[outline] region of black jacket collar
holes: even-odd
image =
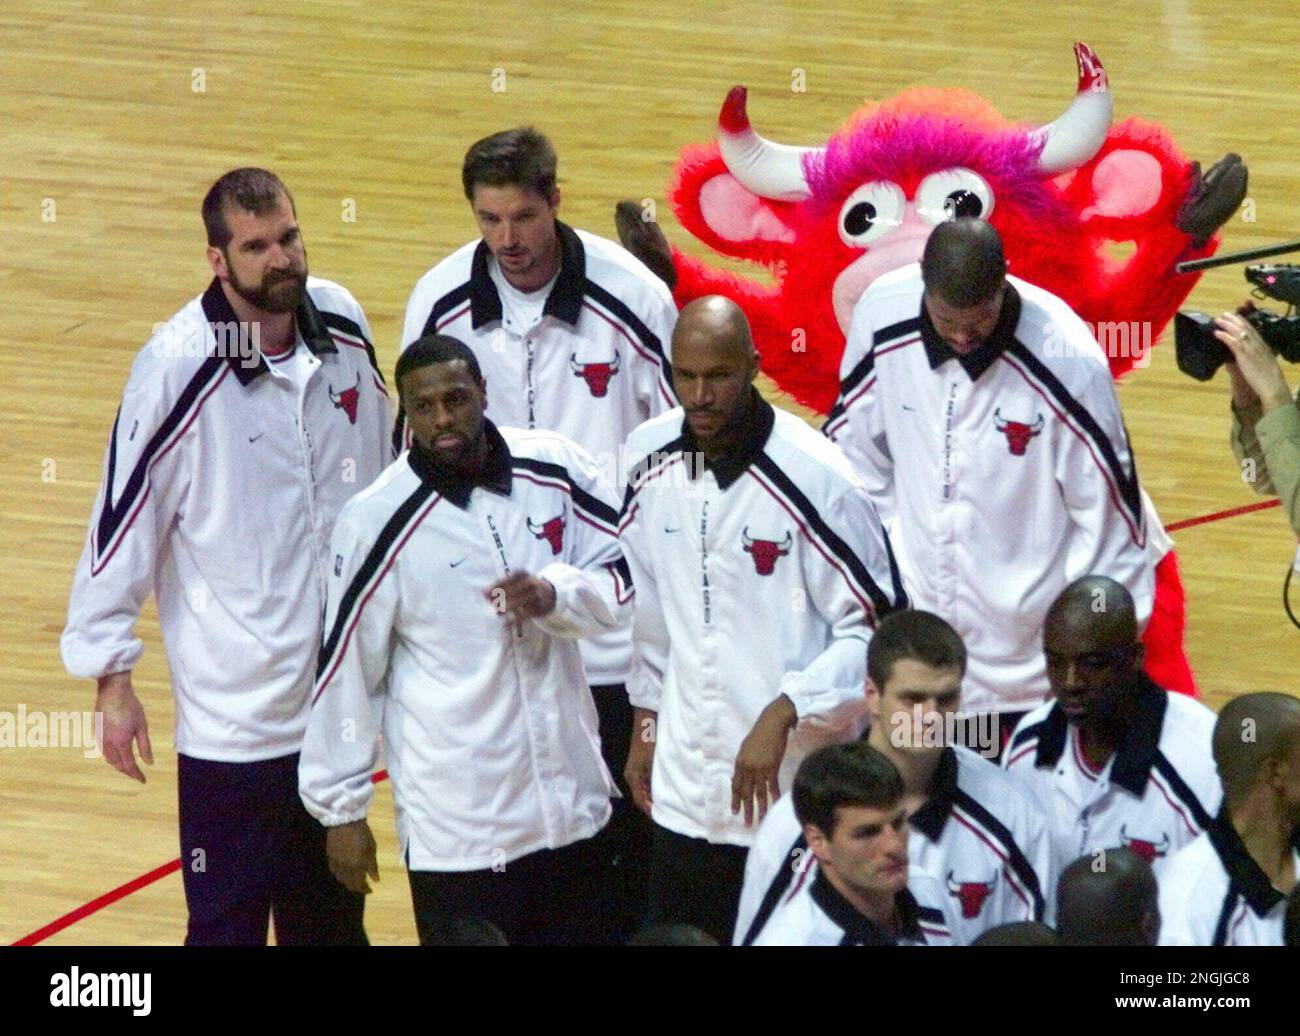
[[[819,867],[810,891],[813,900],[845,934],[845,942],[851,945],[882,946],[894,945],[901,939],[925,942],[919,921],[919,907],[907,887],[895,896],[895,904],[900,924],[899,936],[892,937],[855,909],[834,887]]]
[[[577,326],[586,289],[585,262],[585,250],[581,240],[572,228],[557,220],[556,225],[561,254],[561,265],[555,282],[543,308],[544,315],[556,317],[573,327]],[[489,273],[490,251],[485,241],[480,241],[473,255],[470,279],[471,320],[473,329],[477,330],[487,323],[501,321],[503,313],[499,293]]]
[[[1015,343],[1015,332],[1021,312],[1021,301],[1018,291],[1008,281],[998,321],[989,339],[971,353],[964,355],[959,354],[946,343],[935,329],[922,301],[920,314],[921,336],[931,368],[936,369],[949,359],[957,359],[972,381],[977,380],[997,359],[1008,348]]]
[[[1154,683],[1143,670],[1135,676],[1136,688],[1132,720],[1117,751],[1110,777],[1111,781],[1138,796],[1144,794],[1151,770],[1159,753],[1159,741],[1168,704],[1167,692]],[[1040,768],[1055,766],[1063,752],[1068,732],[1068,722],[1058,704],[1054,704],[1043,722],[1039,737],[1035,766]]]
[[[933,776],[929,795],[923,805],[909,817],[909,825],[932,842],[937,842],[951,812],[958,789],[958,763],[956,754],[951,747],[945,747]]]
[[[408,457],[409,464],[420,479],[462,510],[467,507],[474,487],[480,487],[504,496],[510,495],[512,487],[512,458],[507,444],[494,424],[485,418],[484,431],[488,444],[488,454],[485,464],[475,477],[468,479],[438,464],[417,442],[413,442]]]
[[[1262,918],[1286,897],[1274,887],[1268,877],[1249,853],[1230,820],[1225,805],[1207,830],[1213,846],[1229,877],[1231,887],[1240,893],[1257,917]],[[1300,828],[1292,836],[1291,848],[1300,850]]]
[[[337,348],[309,293],[304,289],[301,302],[295,311],[296,329],[314,355],[337,353]],[[206,319],[211,327],[238,327],[238,318],[225,295],[219,278],[214,277],[201,299]],[[260,351],[254,364],[249,362],[235,350],[228,350],[225,357],[241,384],[245,386],[270,369]],[[224,332],[224,340],[229,344],[232,332]]]
[[[775,414],[773,407],[762,398],[751,384],[751,408],[740,439],[725,455],[712,461],[705,461],[702,465],[690,463],[685,466],[688,474],[693,480],[705,467],[713,472],[720,489],[725,490],[737,480],[762,452],[774,426]],[[681,438],[683,452],[688,456],[704,456],[688,422],[683,416]]]

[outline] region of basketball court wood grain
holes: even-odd
[[[198,204],[211,180],[234,165],[263,164],[278,171],[294,191],[314,273],[343,281],[367,308],[383,369],[392,370],[405,298],[422,271],[475,233],[459,184],[459,163],[469,142],[505,126],[534,122],[551,136],[560,152],[564,218],[609,237],[617,198],[656,198],[670,236],[685,244],[663,201],[663,187],[678,149],[711,136],[722,97],[735,82],[750,85],[752,117],[765,135],[790,143],[818,144],[866,97],[886,97],[915,82],[975,89],[1012,119],[1045,122],[1063,110],[1074,89],[1071,41],[1089,41],[1109,70],[1118,116],[1139,115],[1165,123],[1188,154],[1206,163],[1237,149],[1250,165],[1252,212],[1227,226],[1225,250],[1297,237],[1295,152],[1284,87],[1264,70],[1289,68],[1300,34],[1295,21],[1194,0],[1122,7],[1101,1],[1054,8],[1031,3],[681,3],[310,3],[254,4],[18,2],[0,14],[0,292],[0,407],[5,433],[0,443],[3,711],[89,710],[94,688],[65,674],[57,651],[69,584],[101,470],[103,448],[131,360],[151,332],[208,282]],[[0,748],[0,939],[11,941],[178,855],[172,702],[152,606],[139,626],[148,648],[135,680],[149,717],[156,761],[139,787],[75,749]],[[1279,585],[1294,546],[1276,509],[1190,528],[1177,537],[1189,598],[1189,650],[1210,703],[1264,687],[1294,692],[1299,636],[1280,612]],[[1167,524],[1255,501],[1226,448],[1227,390],[1221,379],[1203,386],[1177,374],[1168,342],[1120,390],[1144,479]],[[51,937],[53,943],[177,943],[184,934],[181,878],[174,873]],[[405,877],[397,858],[389,789],[381,785],[373,818],[383,878],[368,908],[375,943],[414,942]],[[1208,273],[1190,301],[1213,313],[1245,295],[1239,267]]]

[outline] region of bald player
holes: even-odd
[[[1143,655],[1133,601],[1125,587],[1105,576],[1086,576],[1068,585],[1049,607],[1041,636],[1052,700],[1027,714],[1014,732],[1004,763],[1009,771],[1023,779],[1048,811],[1057,874],[1080,856],[1123,845],[1152,862],[1167,856],[1200,835],[1219,805],[1220,793],[1209,747],[1215,714],[1185,695],[1170,695],[1153,683],[1142,668]]]
[[[1096,946],[1153,946],[1157,944],[1161,925],[1156,878],[1150,864],[1133,850],[1121,847],[1097,852],[1074,861],[1062,872],[1057,891],[1057,928],[1064,944]]]
[[[1283,945],[1287,897],[1294,894],[1300,869],[1300,700],[1284,694],[1265,692],[1243,695],[1229,702],[1220,712],[1213,734],[1213,754],[1223,786],[1223,807],[1203,835],[1157,869],[1164,926],[1161,945]]]
[[[630,698],[636,711],[626,776],[636,802],[655,822],[647,922],[696,924],[721,942],[731,939],[746,857],[756,826],[809,750],[853,735],[862,714],[866,651],[877,617],[907,604],[891,549],[865,488],[840,450],[797,417],[771,408],[752,385],[759,365],[746,318],[734,302],[715,296],[693,301],[679,315],[671,345],[672,373],[682,406],[640,426],[627,441],[628,480],[619,533],[636,589]]]

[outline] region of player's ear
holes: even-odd
[[[868,714],[873,724],[879,720],[881,693],[874,680],[868,677],[865,684],[865,695]]]
[[[803,825],[803,832],[810,851],[820,859],[826,850],[828,840],[819,827],[813,824],[809,823]]]
[[[229,276],[227,260],[223,250],[215,246],[209,245],[206,250],[206,255],[214,275],[220,279],[225,280]]]
[[[561,200],[561,193],[558,184],[553,190],[547,201],[553,213],[558,210]]]

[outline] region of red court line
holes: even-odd
[[[1277,498],[1270,500],[1211,513],[1206,515],[1183,520],[1166,526],[1166,531],[1170,533],[1187,528],[1279,506],[1281,500]]]
[[[80,906],[52,922],[14,942],[12,946],[32,946],[41,942],[96,912],[119,901],[136,892],[180,870],[181,860],[177,858],[110,891]],[[377,784],[387,779],[387,770],[381,770],[372,775],[372,782]]]
[[[16,941],[13,946],[28,946],[37,944],[88,916],[173,873],[180,869],[180,859],[177,858],[79,907],[62,917]]]

